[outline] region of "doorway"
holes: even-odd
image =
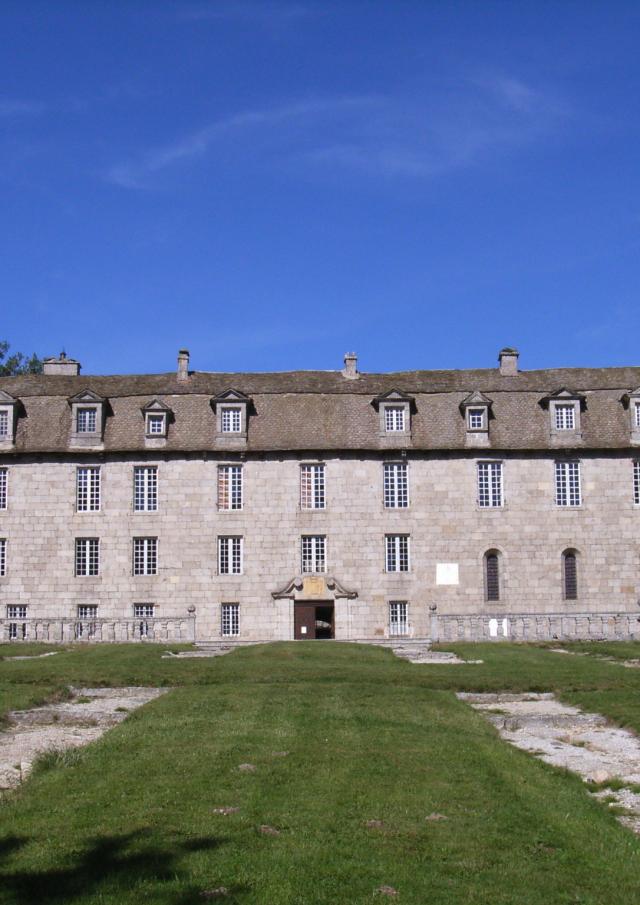
[[[322,601],[317,603],[299,602],[294,602],[294,639],[298,640],[327,639],[334,639],[334,603],[330,601]]]

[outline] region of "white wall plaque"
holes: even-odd
[[[459,585],[459,578],[458,563],[438,563],[436,567],[436,585]]]

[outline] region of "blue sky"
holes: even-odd
[[[3,2],[1,7],[0,104],[0,334],[18,351],[54,354],[65,348],[90,374],[172,370],[178,347],[190,347],[192,367],[202,370],[277,370],[342,367],[343,352],[354,348],[363,371],[493,366],[500,346],[518,345],[522,367],[640,364],[640,2],[369,2],[294,0],[185,0],[181,2]]]

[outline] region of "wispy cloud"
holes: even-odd
[[[150,188],[150,178],[175,164],[202,157],[215,145],[221,145],[245,136],[255,137],[256,132],[268,133],[285,125],[291,126],[345,111],[370,106],[376,99],[366,97],[354,98],[345,97],[326,100],[313,100],[261,110],[243,112],[224,118],[191,133],[174,142],[148,151],[137,160],[117,165],[109,169],[105,174],[107,181],[126,188]]]
[[[425,90],[423,97],[360,96],[314,99],[231,115],[109,168],[103,175],[109,182],[127,189],[156,188],[160,174],[178,166],[213,159],[218,167],[285,168],[289,171],[334,176],[339,173],[388,178],[428,178],[453,169],[479,164],[484,158],[524,146],[556,133],[559,125],[568,115],[566,108],[551,97],[514,78],[504,77],[461,83],[445,91]]]

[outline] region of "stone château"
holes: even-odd
[[[0,628],[5,640],[67,640],[248,641],[305,638],[383,640],[393,636],[438,640],[589,638],[630,638],[640,634],[640,367],[519,371],[517,351],[503,348],[497,369],[359,373],[355,354],[346,354],[344,370],[271,373],[212,373],[189,370],[189,353],[180,350],[176,372],[156,375],[84,376],[78,362],[63,356],[45,361],[43,374],[0,378]]]

